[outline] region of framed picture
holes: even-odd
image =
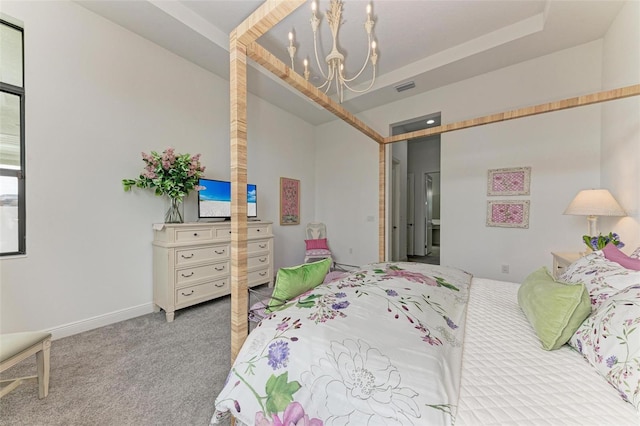
[[[298,225],[300,222],[300,182],[299,180],[282,177],[280,179],[280,225]]]
[[[519,167],[517,168],[511,168],[493,169],[488,171],[488,190],[487,195],[492,196],[525,195],[530,195],[530,179],[531,167]]]
[[[530,201],[526,200],[502,200],[500,201],[487,201],[487,218],[486,225],[492,227],[529,228],[529,213]]]

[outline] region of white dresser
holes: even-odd
[[[157,310],[164,309],[168,323],[173,321],[175,311],[192,305],[230,294],[230,250],[231,226],[230,222],[159,224],[154,225],[153,255],[153,300]],[[248,266],[248,283],[250,287],[266,283],[273,286],[273,242],[272,223],[263,221],[248,222],[247,262]]]

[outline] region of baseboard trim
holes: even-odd
[[[136,306],[116,311],[86,319],[58,326],[48,330],[52,335],[52,340],[55,340],[73,335],[115,323],[151,313],[153,312],[154,307],[154,303],[146,303],[141,305]]]

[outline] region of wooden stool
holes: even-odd
[[[30,376],[4,380],[0,381],[0,383],[10,382],[9,383],[0,390],[0,398],[1,398],[16,388],[22,383],[29,380],[37,379],[39,387],[39,399],[48,396],[49,376],[50,364],[49,364],[51,340],[51,334],[44,332],[24,332],[0,335],[0,372],[3,372],[13,366],[36,353],[37,371],[37,376]]]

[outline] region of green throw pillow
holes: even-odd
[[[543,267],[529,275],[521,285],[518,291],[518,304],[533,327],[541,342],[544,349],[549,350],[557,349],[567,342],[591,312],[591,306],[588,291],[583,283],[571,284],[555,281],[547,269]]]
[[[298,296],[322,283],[330,268],[332,259],[328,258],[319,261],[288,268],[280,268],[277,274],[274,290],[266,311],[271,312],[281,309],[284,303]]]

